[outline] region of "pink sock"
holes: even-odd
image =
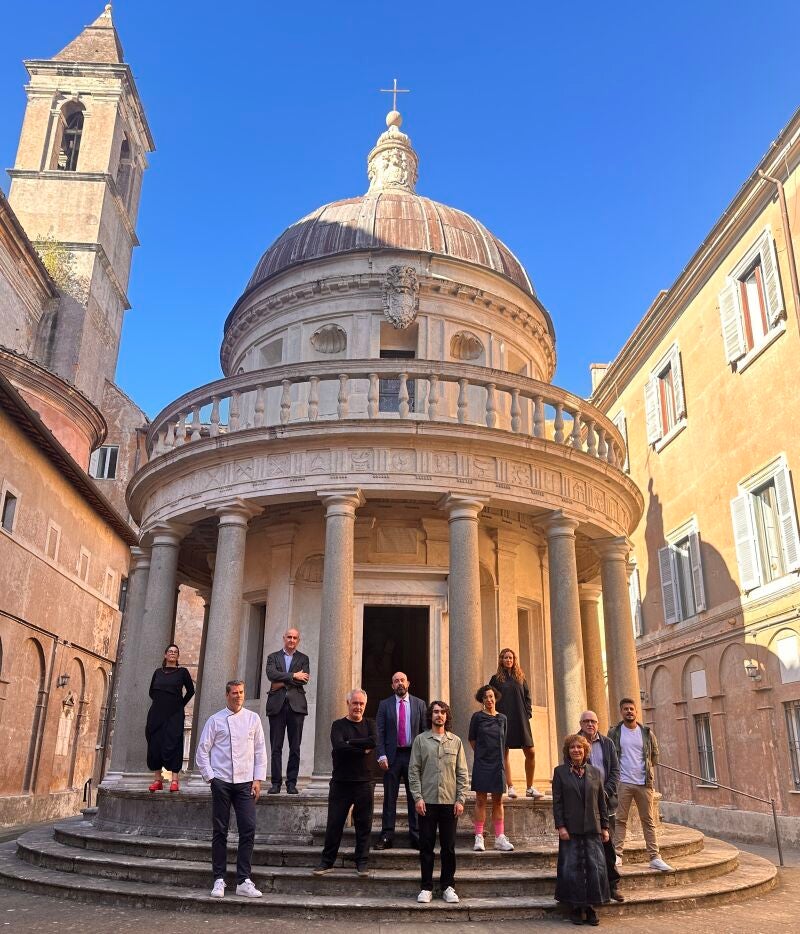
[[[497,837],[504,834],[504,820],[493,821],[494,833],[495,837]]]
[[[475,821],[474,823],[475,835],[483,834],[485,822],[483,821]]]

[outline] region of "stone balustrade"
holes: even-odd
[[[311,361],[243,373],[207,384],[182,396],[155,417],[148,434],[148,454],[152,458],[205,438],[251,429],[277,428],[291,423],[337,421],[349,419],[389,420],[406,419],[427,422],[454,422],[503,430],[570,447],[619,468],[626,461],[623,437],[610,420],[584,400],[549,383],[479,366],[421,360],[365,360]]]

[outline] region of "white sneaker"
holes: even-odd
[[[484,852],[485,850],[484,835],[481,833],[475,835],[474,845],[473,850],[479,852]]]
[[[622,865],[623,861],[621,856],[617,855],[615,858],[615,866],[618,867]]]
[[[443,892],[442,895],[443,900],[448,903],[459,903],[459,897],[452,886],[448,886]]]
[[[495,838],[494,845],[494,850],[507,851],[513,851],[514,847],[505,834],[500,834]]]
[[[542,793],[537,789],[533,786],[531,786],[526,789],[526,797],[529,797],[533,799],[538,799],[544,797],[543,793]]]
[[[660,871],[664,872],[668,872],[673,871],[673,867],[669,865],[659,857],[656,857],[649,862],[650,868]]]
[[[262,897],[262,892],[256,888],[252,881],[248,878],[236,886],[236,894],[240,896],[255,898]]]
[[[511,799],[517,799],[517,793],[513,786],[514,785],[508,785],[506,795]]]
[[[430,903],[432,900],[432,891],[422,889],[416,898],[419,903]]]
[[[224,894],[225,884],[224,879],[220,878],[215,880],[213,887],[210,893],[210,896],[216,898],[223,898]]]

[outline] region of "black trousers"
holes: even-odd
[[[382,815],[382,835],[388,838],[393,838],[396,820],[397,799],[401,781],[405,789],[408,812],[409,831],[412,841],[418,839],[419,833],[418,829],[417,816],[410,790],[408,776],[408,769],[410,758],[410,747],[397,748],[394,758],[387,771],[383,772],[383,779],[384,797]]]
[[[212,866],[214,879],[224,878],[227,866],[227,843],[231,805],[235,811],[239,838],[237,856],[237,885],[250,877],[256,822],[255,800],[252,796],[252,782],[232,783],[214,778],[211,783],[212,799]]]
[[[609,886],[612,891],[616,888],[621,878],[621,875],[616,866],[616,851],[614,845],[615,815],[609,815],[609,840],[603,844],[604,852],[606,863]]]
[[[287,784],[296,784],[299,772],[300,758],[300,751],[305,715],[293,712],[286,697],[279,713],[269,716],[271,756],[271,783],[280,785],[282,780],[282,756],[285,737],[288,731],[289,749],[289,755],[287,764],[286,779]]]
[[[433,891],[434,849],[438,827],[441,861],[440,884],[442,891],[453,884],[456,870],[455,847],[458,817],[454,814],[454,804],[426,804],[426,815],[418,815],[420,848],[421,886],[423,890]]]
[[[373,786],[371,781],[362,781],[352,782],[331,780],[329,787],[328,808],[325,840],[320,865],[331,867],[335,862],[340,844],[348,811],[353,807],[353,819],[355,830],[355,861],[357,866],[366,862],[369,854],[371,829],[373,814]]]

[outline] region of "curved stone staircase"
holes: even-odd
[[[321,828],[293,842],[269,842],[269,834],[257,837],[251,878],[265,894],[260,900],[235,897],[231,883],[224,900],[210,899],[210,845],[209,841],[98,829],[90,819],[76,818],[56,825],[55,829],[29,831],[14,843],[0,846],[0,881],[16,888],[80,900],[125,905],[273,917],[344,918],[362,921],[411,921],[533,919],[562,910],[553,899],[557,844],[546,840],[505,853],[493,851],[489,837],[485,854],[471,851],[472,836],[464,830],[458,836],[457,890],[462,900],[453,906],[436,897],[430,905],[418,905],[419,871],[417,851],[400,847],[371,853],[369,875],[357,876],[352,859],[352,830],[347,829],[336,871],[320,878],[311,875],[321,850]],[[740,899],[772,889],[778,876],[774,864],[686,828],[663,824],[660,841],[662,855],[676,871],[664,874],[650,869],[642,840],[633,840],[626,847],[621,888],[627,901],[601,909],[606,916],[688,908]],[[229,867],[235,865],[235,847],[230,847]]]

